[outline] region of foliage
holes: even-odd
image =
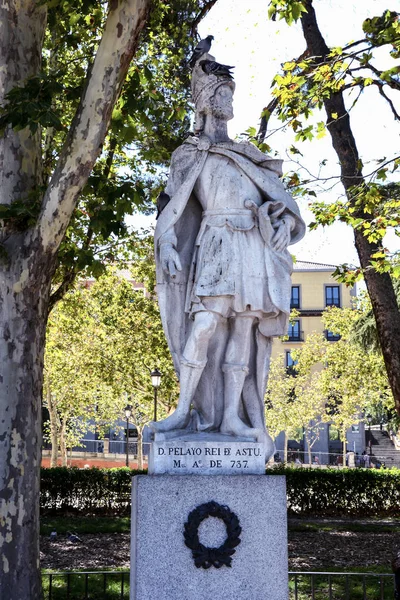
[[[266,405],[265,414],[268,431],[272,438],[277,437],[283,430],[289,438],[296,438],[302,425],[295,402],[294,389],[295,382],[293,377],[284,365],[284,361],[282,355],[271,361],[266,394]]]
[[[349,106],[347,113],[353,110],[360,98],[373,88],[377,89],[397,123],[400,119],[392,94],[400,90],[400,66],[392,62],[400,56],[400,21],[398,12],[386,10],[383,14],[364,21],[363,25],[364,37],[340,47],[327,48],[322,37],[318,41],[321,55],[316,56],[308,49],[297,59],[284,63],[282,72],[276,75],[273,82],[273,94],[276,101],[270,105],[280,121],[294,131],[294,143],[310,141],[324,136],[335,127],[335,121],[348,115],[339,115],[327,107],[326,101],[344,93]],[[368,265],[380,272],[390,272],[396,277],[400,277],[400,268],[384,243],[384,237],[388,230],[394,230],[399,236],[400,214],[400,187],[395,173],[400,165],[400,156],[376,158],[376,166],[366,174],[362,174],[363,164],[360,158],[356,169],[345,183],[347,199],[326,203],[316,200],[310,205],[316,220],[310,225],[311,229],[341,221],[362,232],[369,242],[376,244],[377,248]],[[298,20],[303,21],[312,6],[311,0],[271,0],[269,14],[272,19],[281,18],[289,25]],[[287,175],[287,182],[293,194],[315,196],[318,181],[335,180],[336,176],[325,179],[308,172],[303,178],[298,171]],[[340,281],[351,284],[362,277],[365,264],[359,270],[343,265],[336,273]],[[267,122],[272,114],[263,114],[259,142],[264,140]],[[293,156],[302,157],[302,151],[293,144],[290,149]],[[320,110],[326,107],[328,119],[322,120]],[[379,48],[379,64],[386,68],[377,68],[377,52]],[[327,162],[323,160],[319,167],[324,167]]]
[[[291,513],[304,515],[323,516],[386,516],[399,516],[400,470],[396,469],[387,470],[365,469],[325,469],[287,468],[278,470],[279,473],[286,474],[288,502],[288,509]]]
[[[129,468],[99,469],[95,468],[85,469],[59,467],[50,469],[42,469],[41,482],[41,497],[40,504],[42,512],[46,513],[97,514],[122,514],[129,511],[131,495],[131,478],[133,473],[141,474],[137,471],[133,472]]]
[[[363,309],[361,314],[358,319],[352,335],[354,340],[362,346],[366,350],[372,350],[379,353],[381,352],[379,341],[377,333],[376,323],[370,301],[368,297],[362,296],[360,299]],[[400,281],[397,280],[393,283],[396,294],[398,304],[400,310]]]
[[[123,400],[118,400],[114,393],[111,385],[101,377],[103,361],[102,348],[105,342],[104,332],[99,329],[95,315],[89,311],[88,294],[83,288],[69,293],[55,308],[48,321],[45,360],[45,386],[44,404],[49,410],[50,424],[56,428],[58,443],[62,442],[64,448],[79,445],[79,441],[87,430],[101,429],[109,426],[120,417],[123,407]]]
[[[127,275],[114,269],[110,269],[91,286],[78,288],[68,293],[55,309],[49,320],[45,361],[45,389],[50,388],[50,393],[56,400],[59,422],[67,424],[68,445],[76,445],[85,430],[96,427],[98,431],[109,427],[123,416],[123,409],[128,402],[131,406],[132,414],[131,420],[140,432],[153,415],[153,390],[149,373],[157,366],[163,376],[158,396],[159,415],[168,413],[174,402],[177,389],[176,378],[166,340],[163,332],[158,307],[154,297],[142,288],[134,289],[132,279],[128,280]],[[155,279],[151,237],[136,240],[138,260],[134,269],[136,283],[141,283],[141,279],[150,285]]]
[[[293,352],[293,358],[298,361],[296,367],[300,380],[305,377],[304,390],[306,396],[324,398],[326,403],[323,419],[334,425],[339,431],[341,440],[345,442],[347,429],[361,418],[362,413],[370,406],[384,401],[393,406],[393,400],[389,390],[384,364],[381,356],[371,350],[364,350],[352,337],[360,316],[360,312],[352,309],[339,309],[333,306],[324,312],[322,319],[326,329],[341,337],[335,343],[327,342],[322,334],[312,333],[306,340],[301,349]],[[298,398],[301,402],[301,390]]]
[[[58,268],[55,276],[51,306],[65,294],[79,273],[96,277],[103,273],[106,265],[117,260],[131,260],[132,232],[126,219],[139,211],[149,213],[154,210],[154,202],[165,179],[165,169],[171,153],[183,140],[189,128],[190,102],[189,72],[185,59],[191,52],[200,15],[205,16],[210,3],[204,0],[174,0],[168,3],[158,0],[153,5],[148,24],[138,51],[131,65],[121,93],[113,112],[111,124],[102,152],[80,197],[58,254]],[[0,111],[0,135],[9,124],[16,130],[28,128],[32,134],[39,132],[42,140],[43,180],[32,197],[24,198],[10,205],[0,205],[0,218],[18,229],[25,229],[34,224],[39,213],[42,197],[59,158],[95,56],[106,18],[107,4],[86,0],[75,2],[56,0],[48,4],[48,25],[45,36],[41,71],[10,91],[7,96],[7,103]]]
[[[280,467],[266,470],[269,476],[286,475],[288,509],[291,514],[321,516],[388,516],[399,517],[400,477],[400,470],[352,469],[339,469],[319,468],[315,469]],[[130,508],[131,476],[141,473],[131,471],[127,468],[111,469],[97,469],[58,468],[54,469],[42,469],[41,513],[55,513],[60,515],[67,513],[94,514],[127,514]]]

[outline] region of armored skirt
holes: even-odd
[[[196,242],[186,303],[186,310],[190,314],[205,310],[217,313],[227,318],[240,314],[262,318],[276,316],[280,311],[272,303],[269,292],[269,284],[265,262],[265,252],[269,251],[259,231],[257,218],[251,210],[243,209],[209,210],[204,212],[202,223]]]

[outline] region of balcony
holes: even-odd
[[[324,330],[324,335],[327,341],[334,342],[339,341],[341,338],[340,334],[336,334],[328,330]]]
[[[295,330],[293,331],[289,331],[287,337],[282,341],[287,342],[303,342],[304,340],[304,332],[302,331]]]

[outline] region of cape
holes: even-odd
[[[178,377],[181,357],[192,322],[184,310],[195,243],[202,219],[202,207],[193,194],[194,187],[210,152],[227,157],[252,180],[267,202],[273,204],[278,215],[284,211],[292,216],[295,224],[291,234],[291,245],[304,237],[305,226],[296,203],[286,191],[280,179],[283,161],[269,158],[249,142],[237,143],[232,141],[214,144],[204,135],[199,138],[190,138],[173,153],[169,178],[165,191],[172,198],[158,218],[155,234],[155,244],[157,291],[162,322]],[[265,254],[271,300],[281,311],[276,319],[263,319],[254,327],[248,377],[245,382],[242,397],[242,419],[256,429],[264,426],[264,395],[268,376],[271,336],[286,335],[290,310],[290,295],[292,260],[288,250],[278,253],[271,249]],[[196,429],[210,431],[219,427],[223,410],[223,384],[221,371],[227,340],[227,328],[219,325],[209,347],[209,357],[194,399],[194,404],[197,414]],[[159,244],[166,241],[172,242],[180,257],[182,269],[173,279],[162,270],[159,255]]]

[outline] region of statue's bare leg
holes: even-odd
[[[227,348],[223,367],[224,375],[224,414],[220,429],[222,433],[238,436],[258,437],[259,431],[246,425],[239,417],[239,408],[244,382],[249,371],[248,366],[250,351],[252,329],[254,318],[250,317],[236,317],[232,324],[232,329]]]
[[[185,428],[188,424],[190,417],[190,407],[202,373],[207,361],[207,353],[209,342],[215,331],[218,321],[218,316],[214,313],[204,311],[196,313],[192,330],[185,346],[180,366],[180,395],[177,407],[173,414],[162,421],[148,423],[150,427],[153,431],[160,432],[172,431]]]

